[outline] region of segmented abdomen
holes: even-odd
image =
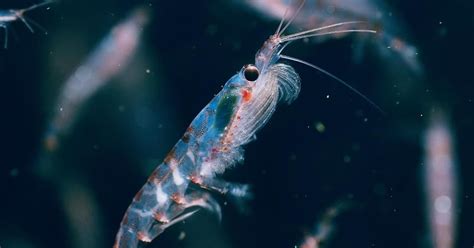
[[[168,155],[163,163],[158,166],[141,189],[135,196],[122,221],[121,226],[116,238],[116,243],[114,247],[118,247],[122,248],[127,247],[137,247],[138,241],[149,242],[162,232],[169,224],[185,210],[185,194],[189,184],[189,175],[192,171],[194,164],[186,154],[187,146],[181,139]]]
[[[140,191],[135,196],[122,221],[121,226],[116,238],[115,248],[136,248],[140,241],[145,242],[150,242],[168,227],[179,221],[188,217],[194,212],[192,207],[205,208],[220,214],[220,207],[206,191],[187,189],[191,181],[202,187],[203,176],[213,177],[214,173],[202,173],[209,171],[217,171],[216,167],[225,167],[229,161],[223,164],[218,162],[222,160],[221,150],[215,147],[220,145],[221,135],[230,121],[236,106],[237,99],[230,98],[228,94],[219,94],[201,112],[194,120],[183,136],[170,152],[162,163],[154,171]]]

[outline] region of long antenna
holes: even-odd
[[[304,5],[306,0],[302,0],[302,1],[298,8],[294,14],[289,21],[288,21],[279,34],[279,37],[284,32],[297,16],[301,10]]]
[[[283,38],[291,38],[311,33],[322,30],[331,28],[336,27],[343,25],[353,24],[360,23],[364,23],[360,21],[349,21],[347,22],[342,22],[329,25],[316,28],[289,35],[288,35]]]
[[[40,7],[46,5],[56,2],[56,0],[49,0],[45,1],[41,3],[35,4],[27,8],[19,10],[22,11],[23,13],[29,11],[31,11],[32,10]]]
[[[280,31],[282,27],[283,24],[288,12],[289,8],[290,7],[287,7],[281,20],[277,29],[275,33],[275,35],[280,35]]]
[[[320,33],[316,33],[298,36],[289,38],[285,37],[284,37],[280,40],[283,42],[295,40],[299,40],[301,39],[319,36],[321,36],[333,34],[352,33],[375,33],[377,32],[373,30],[363,29],[351,29],[349,30],[341,30],[324,32]]]

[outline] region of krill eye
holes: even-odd
[[[250,81],[254,81],[258,79],[259,75],[259,71],[257,67],[253,65],[247,65],[244,70],[244,76],[246,80]]]

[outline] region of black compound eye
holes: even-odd
[[[246,80],[250,81],[254,81],[258,79],[259,75],[259,71],[257,67],[253,65],[246,65],[244,69],[244,76]]]

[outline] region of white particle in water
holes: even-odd
[[[319,133],[323,133],[324,132],[326,128],[324,124],[321,122],[316,122],[315,124],[315,128]]]
[[[187,234],[183,231],[179,234],[178,239],[178,240],[182,240],[185,239],[186,235]]]

